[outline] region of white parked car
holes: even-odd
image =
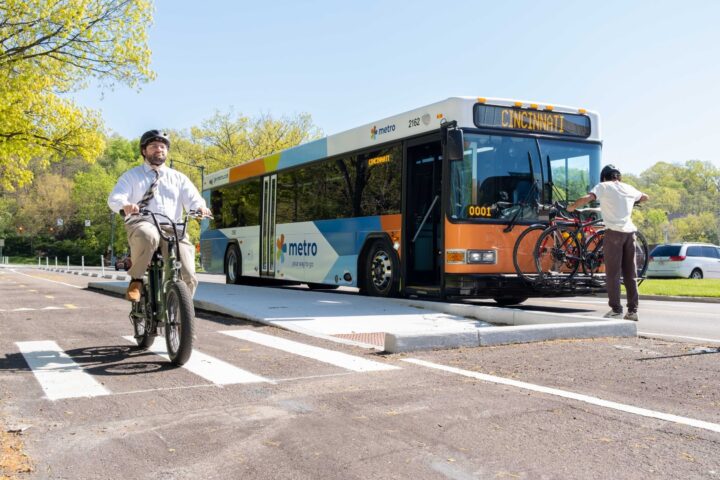
[[[667,277],[677,277],[697,279],[708,278],[720,278],[720,247],[711,244],[699,243],[674,243],[672,244],[662,244],[655,247],[650,254],[649,263],[646,276],[650,278]]]

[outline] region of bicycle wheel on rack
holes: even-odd
[[[590,277],[594,276],[605,271],[604,264],[604,241],[605,229],[596,232],[587,238],[585,245],[585,251],[584,260],[582,263],[583,272]]]
[[[166,333],[166,341],[168,353],[171,361],[174,365],[180,366],[187,362],[191,354],[194,334],[194,308],[191,295],[186,284],[181,281],[176,281],[171,285],[166,297],[166,312],[167,316]]]
[[[635,231],[635,252],[637,276],[638,279],[643,278],[647,270],[649,261],[648,262],[649,257],[648,244],[646,238],[640,231]]]
[[[538,279],[535,263],[534,249],[537,243],[538,238],[547,227],[544,223],[530,226],[518,236],[513,249],[513,262],[515,270],[519,278],[530,284],[535,284]]]
[[[534,248],[535,265],[538,281],[544,284],[557,287],[564,285],[571,280],[579,268],[581,261],[581,249],[577,239],[578,234],[577,228],[555,225],[548,228],[540,235]]]

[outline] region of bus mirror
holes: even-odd
[[[463,133],[461,129],[448,129],[446,135],[447,135],[446,148],[446,155],[449,161],[456,161],[463,160],[464,156],[464,146]]]

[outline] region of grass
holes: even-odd
[[[639,294],[644,295],[678,296],[699,297],[713,297],[720,298],[720,279],[703,279],[699,280],[683,279],[645,279],[639,287]]]
[[[37,257],[33,257],[29,258],[25,257],[14,257],[12,256],[7,258],[9,258],[9,263],[12,264],[33,264],[37,265],[38,262]]]

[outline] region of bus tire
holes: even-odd
[[[338,289],[339,285],[324,284],[318,283],[307,283],[308,289],[311,290],[331,290]]]
[[[225,264],[226,284],[240,284],[241,282],[242,271],[241,266],[241,258],[239,249],[237,245],[231,244],[227,250],[225,256]]]
[[[388,242],[384,240],[374,240],[370,245],[364,258],[364,273],[362,293],[370,296],[385,297],[397,296],[399,288],[399,262],[396,254],[394,250]]]
[[[530,297],[497,297],[493,299],[498,305],[502,306],[517,305],[522,303]]]

